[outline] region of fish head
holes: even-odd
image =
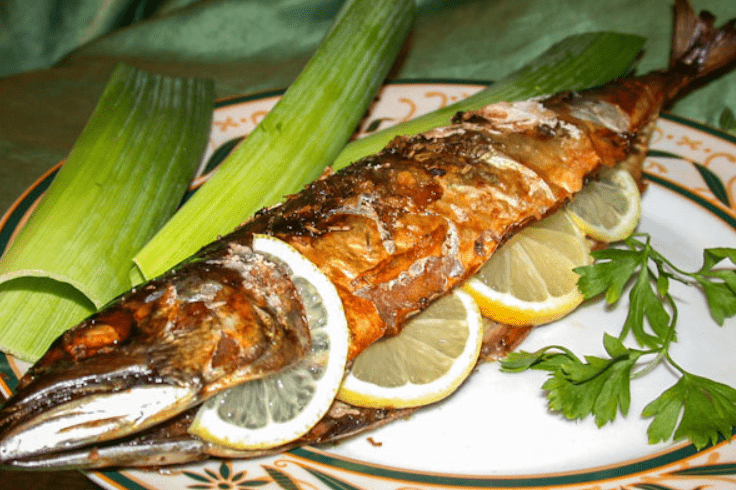
[[[252,254],[237,257],[220,257],[207,263],[197,261],[127,293],[58,338],[45,354],[19,382],[17,391],[0,411],[0,464],[11,464],[20,460],[124,438],[167,420],[234,385],[273,373],[303,357],[309,349],[309,331],[301,300],[287,273],[278,264]]]
[[[95,442],[115,439],[137,432],[175,415],[193,404],[202,388],[202,382],[194,377],[164,378],[155,373],[139,351],[113,355],[99,355],[71,365],[65,364],[34,368],[23,380],[22,386],[3,408],[0,424],[0,462],[78,447]]]

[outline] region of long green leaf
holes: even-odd
[[[415,8],[413,0],[350,0],[343,6],[332,28],[302,72],[280,100],[248,138],[234,150],[213,176],[181,209],[134,259],[143,277],[150,278],[163,272],[217,237],[230,231],[260,208],[277,203],[284,196],[316,179],[328,163],[332,162],[352,134],[392,65],[410,26]]]
[[[328,123],[326,119],[309,117],[310,111],[295,109],[294,94],[312,100],[292,86],[282,99],[258,127],[223,165],[227,170],[219,169],[215,175],[142,251],[135,260],[143,275],[148,278],[158,275],[218,236],[228,232],[261,207],[276,203],[284,195],[295,192],[315,178],[333,159],[326,154],[306,150],[324,138],[334,145],[338,138],[331,132],[347,127]],[[378,151],[397,134],[413,134],[446,124],[456,111],[477,108],[502,100],[515,100],[562,90],[573,90],[597,85],[628,72],[643,45],[644,39],[638,36],[610,33],[592,33],[573,36],[558,43],[523,68],[468,99],[412,121],[396,126],[349,144],[337,157],[332,167],[339,169],[364,156]],[[365,106],[341,107],[357,118]],[[302,131],[299,135],[285,131],[296,123]],[[233,162],[239,167],[240,177],[234,177]],[[313,108],[316,114],[321,114],[319,108]],[[339,137],[346,137],[346,132],[340,132]]]
[[[28,360],[35,360],[61,332],[130,287],[129,271],[132,257],[175,211],[203,155],[212,117],[214,89],[210,81],[164,77],[120,64],[113,73],[96,108],[65,162],[25,226],[10,245],[0,261],[0,349]]]
[[[596,86],[623,75],[632,68],[633,63],[643,46],[645,39],[639,36],[605,32],[583,34],[571,36],[554,45],[522,68],[468,98],[409,121],[404,122],[350,143],[339,155],[332,166],[337,170],[365,156],[380,151],[395,136],[416,134],[449,124],[451,117],[458,112],[481,108],[494,102],[520,100],[548,93],[554,93],[565,90],[576,90]]]

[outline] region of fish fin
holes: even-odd
[[[688,0],[676,0],[674,8],[675,14],[675,22],[670,63],[671,68],[681,69],[686,67],[695,77],[700,78],[730,65],[736,61],[736,19],[732,19],[718,29],[714,27],[715,17],[710,13],[704,10],[697,16]]]

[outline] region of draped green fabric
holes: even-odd
[[[322,38],[343,0],[4,0],[0,2],[0,211],[6,209],[37,177],[67,154],[90,114],[114,65],[121,60],[160,73],[211,77],[215,80],[218,97],[286,87],[295,78]],[[419,10],[415,26],[390,77],[396,79],[429,78],[489,81],[502,77],[564,37],[574,33],[603,30],[640,34],[649,38],[638,70],[643,71],[666,66],[672,29],[672,0],[418,0]],[[736,73],[731,73],[679,101],[671,111],[717,127],[726,106],[736,112]],[[694,0],[695,10],[709,9],[722,23],[736,15],[736,3],[732,0]]]

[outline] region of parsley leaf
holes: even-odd
[[[562,362],[543,386],[547,391],[550,409],[560,412],[570,419],[582,419],[590,415],[594,415],[596,424],[600,427],[615,419],[619,410],[626,415],[630,406],[630,386],[631,370],[643,352],[626,349],[618,339],[607,335],[604,342],[610,359],[593,356],[586,356],[586,362],[574,361],[568,358],[568,362]]]
[[[648,429],[649,443],[655,443],[672,438],[676,441],[688,438],[699,450],[710,444],[715,444],[720,436],[727,438],[731,436],[733,427],[736,427],[736,389],[716,381],[684,372],[679,381],[644,408],[642,416],[654,418]],[[680,424],[676,427],[678,419]]]
[[[566,357],[576,362],[580,362],[571,351],[559,346],[549,346],[535,352],[517,351],[509,353],[501,362],[501,370],[505,372],[521,372],[530,369],[554,371],[561,362],[565,362]],[[549,351],[555,349],[562,351],[562,353],[554,353],[550,354]]]
[[[615,419],[617,413],[627,414],[630,406],[630,380],[632,368],[644,352],[635,350],[627,349],[619,339],[606,334],[604,338],[604,346],[610,358],[586,356],[585,361],[580,360],[570,351],[560,346],[550,346],[532,353],[523,351],[510,353],[502,362],[502,370],[508,372],[517,372],[529,369],[550,371],[551,375],[542,387],[548,391],[549,408],[561,413],[569,419],[582,419],[593,414],[599,427]]]
[[[723,248],[705,249],[703,267],[693,275],[704,291],[712,315],[717,324],[722,325],[726,318],[736,315],[736,270],[714,269],[720,262],[727,259],[736,265],[736,249]],[[713,282],[715,278],[719,282]]]
[[[632,331],[639,345],[654,348],[660,346],[667,334],[670,319],[658,294],[654,292],[650,278],[649,272],[646,267],[642,267],[638,275],[630,294],[630,309],[624,325],[624,332]],[[644,322],[645,317],[656,335],[651,335],[645,331]]]
[[[723,283],[715,283],[698,279],[698,281],[703,289],[712,315],[714,319],[719,325],[723,325],[724,319],[736,315],[736,296],[733,289],[729,288],[727,284]]]
[[[614,420],[619,412],[626,416],[630,406],[630,387],[632,380],[642,376],[661,363],[668,363],[681,376],[678,382],[644,408],[642,415],[652,419],[648,431],[650,443],[688,438],[699,449],[716,442],[719,436],[729,437],[736,426],[736,388],[687,372],[670,357],[669,347],[676,339],[677,304],[669,292],[671,281],[699,287],[706,297],[711,315],[717,324],[723,325],[725,319],[736,315],[736,270],[719,267],[726,259],[736,265],[736,248],[713,248],[704,250],[702,269],[689,273],[678,268],[651,246],[649,234],[633,234],[617,247],[592,252],[596,263],[574,269],[579,276],[578,287],[587,300],[603,295],[609,305],[616,305],[626,288],[630,286],[628,315],[618,336],[604,334],[604,347],[609,357],[585,356],[582,360],[564,346],[549,346],[532,353],[522,351],[509,354],[501,363],[502,371],[521,372],[529,369],[544,370],[550,373],[543,386],[547,393],[549,408],[577,421],[592,415],[599,427]],[[626,346],[623,341],[630,337],[643,350]],[[654,358],[637,370],[644,355],[650,355]]]
[[[575,268],[574,271],[581,276],[578,282],[578,287],[587,300],[593,298],[605,291],[607,304],[615,304],[619,299],[627,283],[641,264],[640,254],[634,251],[611,248],[595,251],[591,254],[596,260],[596,264]]]

